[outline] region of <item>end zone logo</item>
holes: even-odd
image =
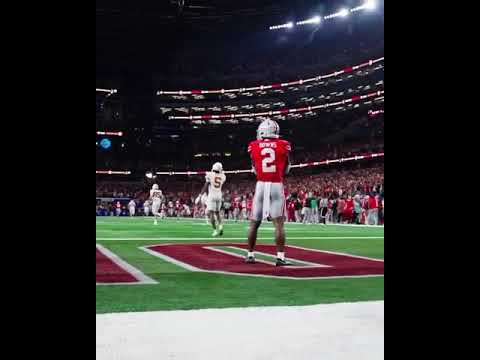
[[[140,248],[148,253],[187,269],[193,271],[238,275],[272,277],[295,279],[382,276],[384,275],[384,260],[375,259],[334,252],[306,248],[294,246],[286,246],[285,249],[288,259],[292,262],[292,266],[282,267],[275,267],[276,245],[256,245],[256,264],[247,264],[243,261],[247,248],[246,244],[228,243],[210,244],[166,244],[149,246]]]

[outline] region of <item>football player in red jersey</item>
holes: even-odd
[[[265,120],[259,126],[257,130],[257,140],[250,143],[248,149],[252,162],[252,168],[257,177],[257,181],[250,219],[250,226],[248,234],[248,252],[245,262],[254,264],[255,260],[254,250],[256,242],[258,229],[263,219],[271,219],[275,228],[275,239],[277,247],[277,258],[276,265],[279,266],[289,265],[290,263],[286,261],[284,249],[285,243],[285,233],[284,229],[285,213],[285,199],[283,183],[284,176],[289,173],[290,167],[289,152],[292,150],[289,142],[285,140],[279,139],[279,126],[274,120]]]

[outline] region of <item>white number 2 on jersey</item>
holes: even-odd
[[[263,148],[260,153],[264,158],[262,160],[262,172],[265,173],[272,173],[276,172],[275,157],[275,150],[271,148]]]

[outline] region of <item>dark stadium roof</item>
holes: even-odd
[[[282,19],[286,16],[297,14],[307,11],[318,11],[335,6],[341,6],[358,4],[357,0],[301,0],[297,1],[285,0],[163,0],[143,0],[139,2],[130,2],[114,0],[96,0],[96,12],[97,20],[108,22],[115,20],[117,28],[111,28],[111,32],[120,29],[125,25],[132,24],[145,27],[156,28],[160,26],[184,25],[193,26],[206,25],[210,26],[214,23],[225,23],[229,21],[235,21],[235,27],[244,23],[258,23],[258,19],[273,19],[277,17]]]
[[[145,0],[139,1],[96,0],[96,45],[97,79],[111,78],[113,74],[143,72],[162,67],[162,63],[170,63],[174,60],[168,56],[173,52],[179,52],[186,43],[202,37],[228,40],[235,36],[240,37],[256,31],[267,31],[268,26],[335,10],[343,6],[356,6],[364,0],[198,0]]]

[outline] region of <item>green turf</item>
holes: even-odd
[[[207,273],[191,272],[140,250],[139,246],[167,243],[223,242],[245,243],[248,223],[244,222],[234,223],[228,221],[225,225],[225,235],[219,239],[211,238],[212,229],[200,220],[164,220],[154,227],[151,219],[137,218],[132,219],[128,218],[98,217],[96,221],[96,242],[104,246],[126,261],[157,281],[155,285],[96,285],[96,313],[163,310],[213,308],[277,305],[301,305],[350,301],[380,300],[384,298],[384,277],[360,278],[299,280],[248,277]],[[383,259],[384,255],[384,227],[355,227],[291,224],[286,224],[287,244]],[[273,244],[273,230],[270,223],[261,226],[258,243]]]

